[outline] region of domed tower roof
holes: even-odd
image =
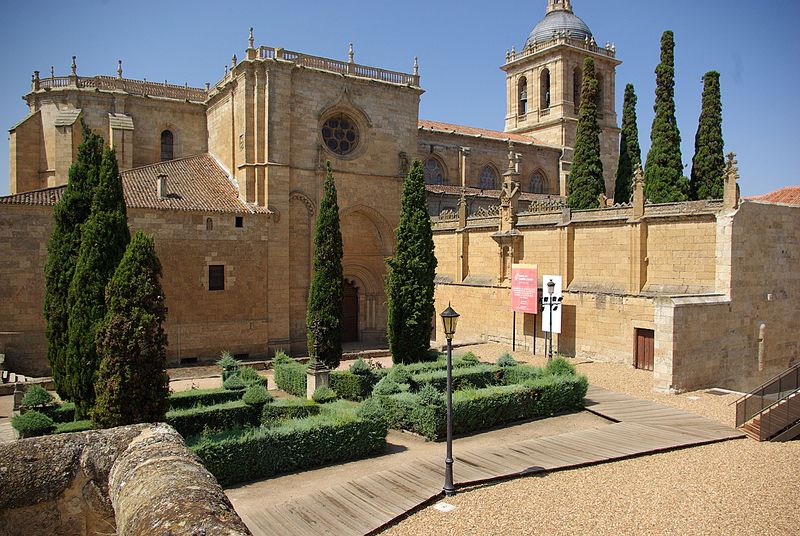
[[[587,24],[573,13],[570,0],[549,0],[548,3],[547,13],[544,19],[537,24],[529,35],[525,47],[551,40],[554,36],[554,34],[563,33],[571,35],[571,37],[581,39],[592,38],[592,33]]]

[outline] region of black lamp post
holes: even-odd
[[[447,357],[447,427],[445,470],[445,479],[443,490],[446,496],[451,496],[455,495],[455,488],[453,482],[452,434],[452,339],[455,332],[458,319],[460,315],[448,304],[448,308],[440,314],[448,346]]]
[[[554,293],[556,284],[551,278],[547,283],[547,288],[548,296],[543,298],[543,301],[548,304],[549,312],[549,344],[548,361],[552,360],[553,356],[553,311],[557,309],[559,304],[563,299],[562,297],[554,298]]]

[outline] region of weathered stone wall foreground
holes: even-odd
[[[166,424],[145,424],[112,429],[27,439],[0,445],[0,536],[39,534],[79,535],[106,534],[131,535],[183,535],[214,534],[234,536],[250,534],[214,478],[185,445],[181,436]]]

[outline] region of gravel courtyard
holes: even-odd
[[[457,507],[448,513],[427,507],[382,532],[386,535],[535,535],[586,535],[667,534],[784,535],[797,534],[800,527],[800,440],[784,443],[759,443],[749,438],[674,451],[588,467],[529,477],[463,491],[445,501]],[[593,385],[680,408],[733,426],[735,417],[734,394],[719,396],[702,391],[673,395],[652,393],[650,373],[620,366],[576,361],[578,370],[587,375]],[[456,353],[472,351],[488,362],[509,350],[506,346],[486,344],[457,349]],[[526,352],[517,352],[513,355],[519,360],[541,365],[545,361]]]

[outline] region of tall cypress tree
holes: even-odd
[[[307,314],[307,335],[309,354],[313,355],[315,335],[311,329],[314,322],[318,321],[322,328],[317,359],[331,369],[336,368],[341,360],[342,352],[343,276],[342,260],[343,250],[339,218],[339,211],[336,187],[329,160],[326,164],[327,170],[322,197],[316,222],[314,240],[313,275],[308,301]]]
[[[724,156],[724,143],[722,133],[722,112],[720,82],[720,74],[715,71],[710,71],[703,76],[704,88],[702,99],[702,108],[699,120],[699,125],[695,140],[695,153],[693,158],[690,187],[692,200],[723,198],[725,161]]]
[[[595,74],[595,65],[592,58],[587,57],[584,61],[582,87],[573,166],[569,178],[567,205],[574,209],[584,209],[595,208],[599,206],[598,196],[606,191],[603,175],[603,167],[600,157],[600,142],[599,138],[600,130],[597,119],[597,111],[599,92],[599,86]]]
[[[434,280],[437,263],[435,255],[431,224],[428,213],[422,163],[415,159],[404,182],[399,226],[396,233],[397,243],[395,256],[389,259],[386,286],[388,305],[388,318],[387,333],[390,348],[394,363],[411,363],[425,360],[430,346],[431,324],[434,312]]]
[[[69,309],[67,303],[68,292],[74,273],[81,241],[81,226],[89,216],[94,192],[97,183],[103,152],[103,139],[90,130],[81,119],[83,140],[78,148],[77,155],[69,170],[67,184],[61,199],[54,207],[54,227],[48,243],[48,255],[45,267],[44,317],[46,324],[45,332],[48,343],[47,356],[56,388],[62,399],[72,398],[65,379],[66,369],[66,352],[68,340],[68,323]]]
[[[160,282],[162,272],[159,260],[155,252],[153,238],[139,231],[133,237],[106,290],[107,313],[97,333],[96,343],[101,362],[95,387],[96,403],[92,413],[93,424],[97,429],[146,422],[162,421],[168,408],[169,380],[166,371],[166,335],[162,327],[166,317],[165,299]]]
[[[616,203],[626,203],[630,201],[633,194],[633,177],[637,164],[641,166],[641,152],[639,141],[636,110],[637,100],[633,84],[627,84],[625,89],[620,144],[620,153],[615,186],[615,194],[614,199]]]
[[[91,214],[81,228],[81,242],[74,275],[69,288],[68,297],[69,312],[66,368],[70,397],[76,404],[76,418],[82,418],[88,415],[95,401],[94,384],[99,364],[95,341],[96,332],[106,313],[105,300],[105,289],[124,253],[130,239],[123,192],[114,150],[106,148],[100,168],[100,179],[92,201]]]
[[[688,179],[684,176],[680,145],[681,139],[675,115],[674,90],[674,35],[672,31],[664,31],[661,41],[661,61],[656,69],[657,81],[655,106],[655,115],[651,131],[651,147],[648,154],[645,169],[645,195],[648,200],[659,203],[684,201],[688,199]]]

